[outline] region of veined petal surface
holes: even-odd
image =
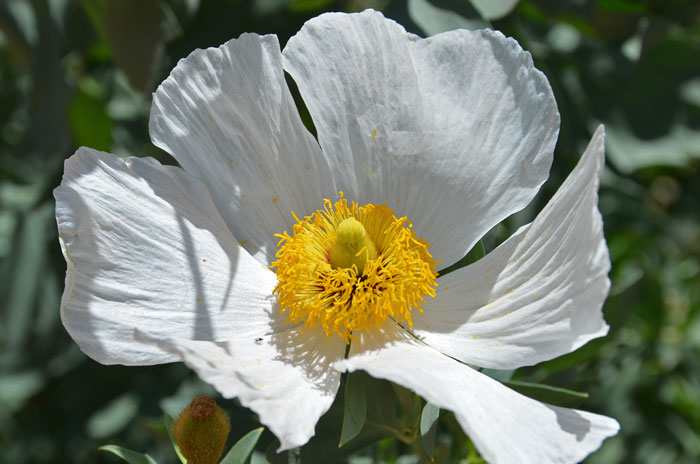
[[[604,162],[604,131],[602,126],[597,130],[578,164],[550,201],[531,224],[522,227],[503,244],[475,263],[438,279],[439,287],[435,298],[427,300],[423,307],[424,312],[413,315],[414,333],[434,348],[465,362],[483,367],[509,369],[535,364],[573,351],[592,339],[606,335],[608,330],[601,309],[610,287],[609,279],[610,261],[603,234],[602,219],[597,207],[599,178]]]
[[[328,158],[339,190],[345,191],[347,197],[362,203],[389,204],[399,217],[406,216],[412,221],[417,234],[433,246],[431,252],[445,267],[463,256],[490,228],[528,204],[548,175],[560,120],[550,86],[543,74],[534,68],[530,54],[522,50],[517,42],[493,31],[451,31],[425,39],[409,34],[399,25],[371,9],[359,14],[324,14],[307,22],[298,34],[291,38],[283,51],[284,66],[296,82],[315,123],[321,147]]]
[[[86,354],[104,364],[146,365],[174,361],[178,357],[151,344],[144,344],[134,339],[134,328],[154,336],[216,341],[240,337],[251,339],[282,329],[284,321],[272,295],[276,280],[275,275],[238,245],[214,206],[206,186],[179,168],[161,165],[151,158],[121,159],[113,155],[81,147],[66,163],[62,184],[55,191],[57,220],[60,239],[68,267],[65,290],[61,302],[61,315],[64,326]]]
[[[349,358],[336,364],[336,368],[349,371],[364,370],[374,377],[390,380],[411,389],[433,404],[454,412],[459,424],[472,440],[481,455],[491,464],[561,464],[578,462],[600,446],[604,439],[617,433],[620,425],[613,419],[592,413],[547,405],[517,393],[498,382],[446,356],[416,340],[394,324],[384,324],[382,330],[360,333],[361,343],[352,343]]]
[[[336,395],[340,380],[340,373],[330,366],[344,357],[346,343],[339,337],[326,337],[322,331],[309,331],[303,334],[303,327],[295,327],[272,335],[253,339],[248,338],[222,343],[176,339],[158,340],[143,338],[144,343],[153,343],[177,356],[199,375],[202,380],[214,386],[226,398],[240,398],[241,403],[258,414],[261,423],[269,427],[281,443],[278,452],[305,444],[313,436],[316,422],[330,407]]]
[[[328,165],[316,141],[304,127],[285,81],[279,44],[276,36],[268,35],[245,34],[216,48],[197,50],[181,61],[154,94],[150,123],[152,143],[172,154],[184,169],[210,186],[212,198],[230,230],[243,246],[260,261],[269,265],[274,259],[278,240],[274,234],[292,230],[293,222],[292,209],[301,218],[321,208],[323,198],[336,198],[337,194]]]

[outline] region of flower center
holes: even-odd
[[[329,199],[324,199],[324,208],[301,220],[294,216],[297,221],[291,236],[286,232],[277,235],[280,239],[277,259],[270,267],[276,268],[278,283],[275,290],[283,312],[289,311],[287,322],[304,322],[306,330],[321,326],[328,337],[336,333],[349,342],[353,331],[379,327],[389,318],[406,323],[411,327],[411,310],[420,307],[425,295],[435,296],[436,262],[428,251],[429,245],[421,238],[417,238],[407,217],[396,218],[393,211],[385,205],[348,203],[340,191],[340,198],[334,205]]]

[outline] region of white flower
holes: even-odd
[[[549,83],[518,44],[497,32],[457,30],[421,40],[373,10],[357,14],[325,14],[308,22],[281,52],[276,36],[244,35],[217,48],[195,51],[178,65],[154,95],[150,124],[152,142],[174,156],[183,168],[163,166],[151,159],[123,159],[83,147],[67,161],[62,185],[55,190],[58,227],[68,268],[60,315],[66,328],[86,354],[104,364],[148,365],[182,360],[227,397],[239,397],[281,441],[281,450],[305,444],[337,393],[341,372],[361,370],[410,388],[432,403],[452,412],[488,462],[578,462],[619,429],[615,420],[595,414],[546,405],[523,396],[467,366],[512,369],[561,356],[608,332],[600,310],[609,288],[609,258],[597,205],[598,176],[604,162],[603,129],[597,131],[575,170],[536,219],[478,262],[435,280],[435,268],[445,268],[468,251],[493,226],[528,204],[548,175],[560,120]],[[318,129],[318,141],[305,129],[284,78],[285,70],[293,77]],[[337,192],[358,203],[355,222],[339,233],[337,224],[348,215]],[[355,245],[334,245],[344,232]],[[369,314],[363,319],[355,307],[354,300]],[[327,217],[323,216],[324,199],[331,199]],[[346,338],[354,340],[345,359]],[[390,234],[396,241],[378,243]]]

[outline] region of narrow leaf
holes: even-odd
[[[139,404],[139,399],[134,393],[126,393],[114,399],[99,410],[92,414],[85,425],[85,429],[89,437],[99,439],[106,439],[127,428],[133,419],[138,414]]]
[[[364,426],[366,419],[366,399],[365,386],[363,382],[362,377],[351,372],[347,377],[344,396],[344,414],[340,441],[338,446],[341,447],[346,443],[358,435]]]
[[[426,403],[421,413],[420,432],[425,450],[429,457],[433,455],[438,418],[440,413],[440,408],[434,404]]]
[[[470,264],[477,261],[485,256],[485,250],[483,245],[483,241],[479,240],[466,255],[465,260],[467,264]]]
[[[175,36],[179,26],[176,17],[167,2],[161,1],[121,0],[107,0],[101,19],[104,23],[104,27],[116,64],[124,71],[132,85],[138,90],[150,92],[160,71],[160,65],[164,49],[164,44]]]
[[[131,464],[158,464],[148,454],[144,454],[140,453],[115,445],[106,445],[99,448],[99,450],[109,452],[121,458],[125,461]]]
[[[365,426],[357,436],[341,447],[338,447],[338,438],[341,434],[345,407],[343,395],[338,395],[331,408],[320,420],[316,427],[316,433],[304,447],[279,453],[275,451],[280,445],[279,440],[274,440],[266,450],[266,459],[273,464],[290,464],[290,460],[294,459],[304,464],[325,464],[347,460],[354,454],[370,445],[388,437],[400,438],[402,431],[402,423],[397,419],[396,397],[390,382],[373,378],[364,372],[358,371],[352,374],[362,377],[366,400],[366,417]]]
[[[301,464],[300,453],[301,455],[301,449],[300,447],[296,447],[291,449],[287,451],[287,464]]]
[[[512,389],[526,396],[552,405],[561,406],[574,406],[580,403],[588,397],[588,393],[580,392],[542,384],[519,381],[511,380],[502,382]]]
[[[182,454],[178,444],[175,440],[172,430],[173,418],[165,412],[164,417],[164,423],[171,443],[175,452],[182,464],[187,464],[187,460]]]
[[[463,1],[457,2],[459,6],[452,2],[437,2],[434,0],[408,0],[407,4],[407,8],[409,16],[426,36],[430,36],[451,30],[458,29],[476,30],[488,27],[488,25],[482,18],[477,10],[472,7],[470,3]]]
[[[95,95],[91,94],[90,90],[86,91],[91,86],[81,83],[81,87],[74,94],[68,107],[68,121],[73,141],[76,146],[81,146],[81,145],[93,147],[98,150],[110,150],[112,142],[112,121],[106,111],[106,105]],[[95,87],[100,84],[94,84]]]
[[[265,427],[261,427],[256,429],[255,429],[248,433],[243,437],[233,446],[220,463],[221,464],[245,464],[245,463],[253,451]]]
[[[510,370],[492,369],[484,368],[480,370],[481,373],[501,382],[505,382],[511,380],[515,370]]]
[[[439,271],[439,276],[443,276],[449,273],[473,263],[477,261],[485,256],[485,251],[483,243],[480,239],[465,256],[461,259],[455,263],[448,267],[444,269]]]
[[[603,9],[611,12],[622,13],[645,13],[647,10],[647,6],[642,3],[625,0],[597,0],[598,5]]]
[[[471,3],[484,19],[493,20],[502,18],[508,15],[515,7],[518,4],[519,0],[470,0]]]

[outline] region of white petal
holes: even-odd
[[[173,361],[175,357],[152,346],[139,343],[133,339],[134,327],[153,335],[216,341],[229,339],[234,336],[253,338],[278,329],[284,323],[272,294],[277,277],[238,245],[218,213],[205,186],[178,168],[160,165],[153,159],[121,159],[113,155],[81,147],[66,163],[62,184],[54,191],[59,235],[68,268],[61,306],[62,321],[68,331],[85,353],[101,363],[142,365]]]
[[[361,333],[361,343],[352,343],[349,358],[336,364],[337,368],[350,371],[361,369],[375,377],[390,380],[413,390],[431,403],[453,412],[464,431],[473,441],[480,454],[491,464],[536,463],[540,464],[577,462],[598,448],[604,439],[617,433],[619,426],[614,419],[586,412],[547,405],[519,394],[496,381],[444,355],[412,338],[392,324],[385,324],[383,332]]]
[[[238,397],[241,403],[258,414],[261,423],[269,427],[282,443],[278,452],[305,444],[315,434],[314,429],[318,419],[330,408],[338,389],[341,374],[330,366],[344,357],[345,341],[335,335],[328,339],[322,331],[303,332],[300,326],[274,335],[253,340],[249,339],[235,340],[224,343],[172,339],[150,341],[178,356],[206,382],[211,384],[226,398]]]
[[[609,256],[603,234],[601,217],[597,207],[598,177],[604,163],[604,131],[602,125],[596,132],[579,163],[547,205],[531,224],[524,226],[505,242],[488,255],[475,263],[438,279],[438,294],[423,305],[424,312],[413,317],[415,333],[427,343],[444,353],[468,363],[484,367],[507,369],[534,364],[573,351],[592,339],[606,335],[608,329],[601,310],[610,285],[607,275],[610,268]]]
[[[172,154],[184,169],[210,186],[213,200],[229,228],[246,249],[263,263],[268,264],[274,259],[278,240],[273,234],[291,231],[294,220],[291,211],[302,217],[322,208],[322,199],[338,197],[329,169],[317,143],[304,127],[285,81],[281,62],[282,58],[277,37],[246,34],[219,47],[196,51],[181,61],[154,94],[150,123],[152,142]]]
[[[527,205],[547,177],[560,121],[552,91],[544,75],[534,68],[531,57],[514,41],[497,32],[456,30],[424,39],[407,33],[401,26],[372,10],[357,14],[325,14],[307,22],[299,33],[290,39],[283,52],[285,69],[293,76],[314,120],[322,147],[330,161],[337,185],[350,199],[365,203],[389,204],[399,215],[412,219],[416,233],[432,244],[432,254],[446,266],[463,256],[478,239],[501,220]]]

